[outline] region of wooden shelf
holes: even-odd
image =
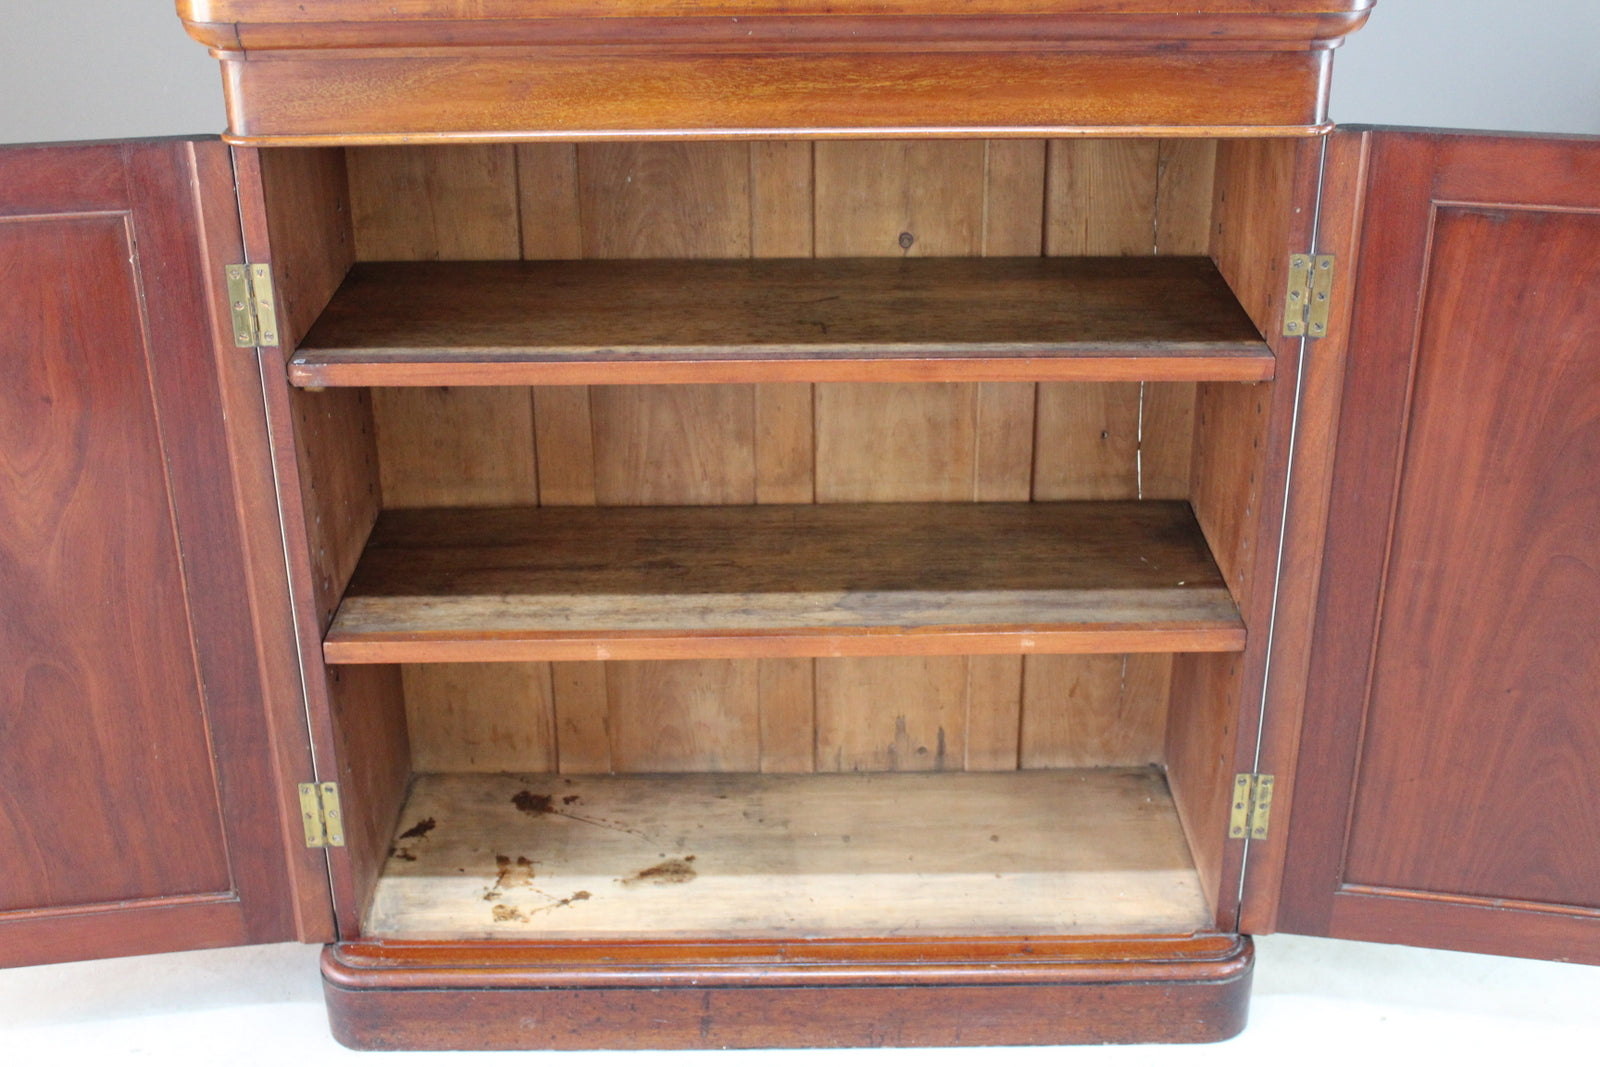
[[[787,656],[1232,651],[1244,646],[1245,628],[1187,502],[1180,501],[797,505],[711,507],[420,509],[382,513],[324,641],[328,663],[467,662],[522,660],[716,658]]]
[[[356,265],[289,363],[290,381],[298,386],[612,384],[898,380],[1268,380],[1274,375],[1274,356],[1210,260],[1199,257],[1036,258],[368,263]]]
[[[415,782],[362,933],[366,938],[471,940],[594,937],[1000,935],[1192,933],[1213,923],[1162,772],[1141,768],[1055,771],[785,775],[731,774],[592,776],[458,774],[422,776]]]

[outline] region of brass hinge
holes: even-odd
[[[225,271],[234,338],[237,347],[276,347],[279,342],[274,293],[269,264],[228,264]]]
[[[1333,255],[1296,254],[1291,256],[1285,300],[1284,336],[1321,338],[1327,335],[1335,259]]]
[[[330,782],[315,783],[301,783],[298,788],[305,833],[307,848],[344,847],[345,840],[342,828],[342,815],[337,784]]]
[[[1230,816],[1229,837],[1235,839],[1265,840],[1268,835],[1273,791],[1275,779],[1272,775],[1239,774],[1235,778],[1232,808]]]

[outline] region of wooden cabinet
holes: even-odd
[[[123,896],[233,895],[274,915],[187,942],[322,939],[330,1010],[340,1039],[369,1047],[609,1047],[1220,1039],[1243,1025],[1253,934],[1284,929],[1593,959],[1595,850],[1548,844],[1593,815],[1581,589],[1594,542],[1585,471],[1594,146],[1423,134],[1322,132],[1327,45],[1365,18],[1366,3],[1213,1],[1180,18],[1095,3],[873,9],[738,5],[749,32],[729,35],[730,8],[634,5],[610,20],[572,4],[528,19],[520,6],[220,3],[178,5],[227,71],[239,220],[225,222],[226,149],[210,143],[96,150],[109,159],[169,159],[169,212],[191,258],[142,288],[184,302],[160,324],[200,354],[169,417],[154,358],[156,427],[140,475],[167,488],[173,535],[138,538],[160,620],[233,607],[188,630],[202,674],[213,644],[234,657],[227,720],[178,715],[133,663],[99,672],[216,773],[223,830]],[[271,269],[277,343],[235,347],[220,266],[242,259]],[[298,782],[338,786],[343,845],[299,849]],[[6,581],[48,606],[96,575],[38,565],[19,527]],[[49,882],[12,928],[84,900]],[[54,340],[24,350],[35,378],[78,350]],[[4,226],[61,255],[26,229],[57,208],[20,202]],[[1561,799],[1503,798],[1525,767]],[[85,538],[112,554],[124,529],[88,517]],[[34,701],[48,670],[24,665],[14,689]],[[1293,263],[1333,261],[1333,289]],[[38,286],[36,319],[66,319]],[[178,946],[116,933],[132,951]],[[70,627],[34,644],[71,649]],[[190,647],[151,638],[152,657]]]

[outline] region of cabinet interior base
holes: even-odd
[[[417,778],[364,927],[366,937],[420,940],[762,936],[1000,936],[1182,934],[1211,927],[1212,918],[1161,771],[1142,768],[1057,771],[779,775],[713,773],[611,776],[434,774]]]

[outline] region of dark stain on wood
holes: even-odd
[[[518,810],[526,814],[537,816],[538,815],[554,813],[551,795],[543,794],[535,794],[528,790],[524,790],[513,797],[512,802]]]
[[[666,885],[683,884],[695,879],[698,875],[691,864],[695,857],[690,856],[682,859],[669,859],[664,862],[642,870],[632,877],[618,880],[625,886],[643,884]]]
[[[525,856],[518,856],[515,861],[504,855],[496,855],[497,875],[495,882],[484,892],[483,900],[490,901],[499,899],[504,890],[531,887],[534,879],[534,863]]]
[[[430,817],[422,820],[415,825],[398,836],[398,840],[404,840],[414,838],[421,840],[437,826],[436,819]]]

